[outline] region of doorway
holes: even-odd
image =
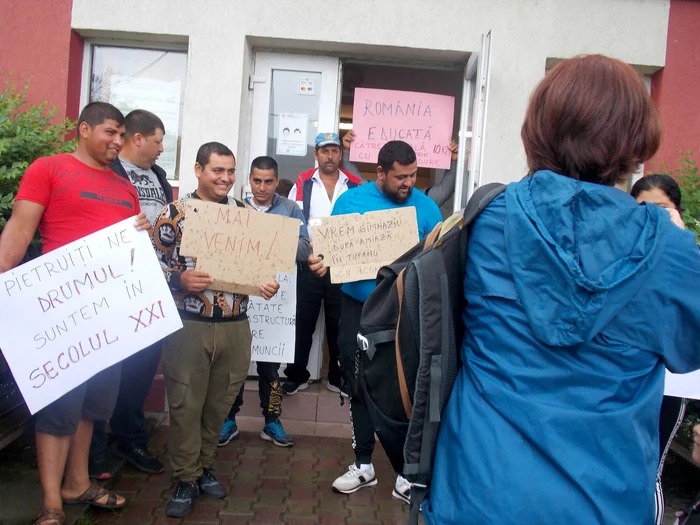
[[[464,68],[413,66],[408,63],[382,63],[328,56],[318,56],[258,51],[255,55],[254,69],[249,86],[253,93],[253,108],[248,162],[259,155],[269,155],[277,160],[281,179],[295,181],[298,174],[315,166],[313,155],[315,137],[320,132],[338,131],[341,137],[352,128],[352,116],[355,87],[432,93],[456,97],[452,136],[459,143],[459,155],[452,167],[456,172],[452,198],[441,208],[444,218],[464,207],[469,197],[480,184],[489,88],[491,33],[481,36]],[[314,335],[308,368],[312,379],[320,379],[324,357],[324,322],[322,308]],[[442,170],[419,168],[417,187],[424,189],[441,181],[444,174]],[[376,165],[360,163],[358,167],[366,180],[375,180]],[[244,186],[240,194],[245,195],[248,188]],[[251,366],[250,375],[255,375],[255,368]]]
[[[339,110],[339,130],[341,138],[352,128],[354,96],[356,88],[367,88],[418,92],[451,96],[455,98],[455,108],[461,108],[463,89],[463,69],[426,69],[397,65],[386,65],[347,61],[344,65],[341,87],[341,98]],[[445,171],[421,166],[418,170],[416,187],[423,190],[440,182]],[[376,177],[376,163],[356,163],[364,179],[372,182]],[[460,111],[455,111],[453,123],[453,138],[458,141]],[[443,216],[451,216],[453,207],[453,198],[442,206]],[[456,163],[451,167],[456,170]]]

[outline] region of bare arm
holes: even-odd
[[[45,208],[44,206],[27,200],[20,200],[15,202],[11,216],[0,236],[0,273],[8,271],[18,265],[24,256],[29,245],[37,229]]]

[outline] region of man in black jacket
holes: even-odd
[[[144,428],[144,403],[149,391],[158,366],[161,354],[161,343],[159,342],[123,360],[119,396],[110,423],[112,433],[116,439],[111,449],[112,454],[126,460],[136,468],[148,473],[161,473],[164,469],[163,463],[149,454],[147,447],[147,433]],[[163,152],[163,138],[165,130],[162,120],[154,114],[144,110],[134,110],[125,117],[125,144],[118,157],[110,166],[115,173],[131,181],[137,192],[141,208],[152,225],[163,206],[173,200],[173,193],[164,170],[155,164],[159,155]],[[110,479],[112,466],[107,454],[107,438],[104,422],[95,422],[91,447],[89,469],[90,477],[101,480]]]

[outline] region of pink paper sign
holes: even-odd
[[[356,88],[354,97],[353,118],[353,129],[356,138],[352,143],[350,153],[350,161],[376,163],[379,150],[384,144],[392,140],[402,140],[410,144],[416,152],[419,167],[450,169],[451,153],[448,146],[452,138],[455,99],[449,96],[404,91]]]

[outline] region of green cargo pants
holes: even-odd
[[[251,335],[248,319],[236,321],[212,322],[183,320],[183,329],[167,337],[163,344],[162,363],[170,413],[169,443],[168,448],[173,474],[177,480],[188,482],[197,480],[205,468],[211,467],[214,457],[221,428],[230,408],[247,376],[251,358]]]

